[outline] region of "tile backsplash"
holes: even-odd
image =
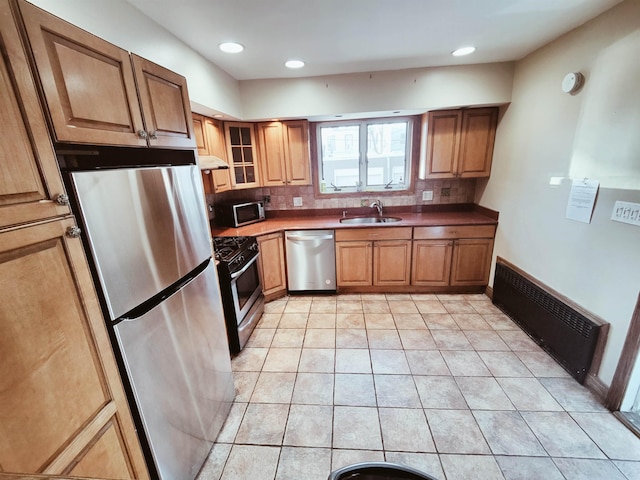
[[[207,201],[209,205],[222,201],[226,202],[241,200],[262,200],[266,197],[270,198],[269,203],[265,202],[265,209],[269,211],[344,208],[360,208],[362,200],[371,201],[379,198],[385,206],[401,206],[474,203],[476,179],[466,179],[417,180],[413,193],[404,195],[396,193],[363,192],[358,196],[350,196],[340,197],[314,193],[314,186],[301,186],[265,187],[243,190],[236,190],[215,194],[207,195]],[[433,199],[427,201],[422,199],[423,191],[433,191]],[[294,206],[294,197],[302,197],[302,206]],[[448,197],[446,194],[448,188]]]

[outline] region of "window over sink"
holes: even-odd
[[[413,120],[409,117],[385,118],[331,122],[322,122],[317,124],[318,169],[320,182],[320,192],[326,194],[379,191],[384,192],[407,190],[410,184]]]

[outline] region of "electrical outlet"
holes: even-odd
[[[433,191],[423,191],[422,196],[422,200],[425,201],[429,201],[433,200]]]
[[[441,197],[449,197],[450,195],[450,187],[445,187],[441,189]]]
[[[302,197],[293,197],[293,205],[294,207],[298,207],[303,206],[303,202]]]
[[[266,204],[270,204],[271,199],[270,195],[265,195],[263,198],[264,203]]]

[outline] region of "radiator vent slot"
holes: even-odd
[[[497,306],[517,323],[544,349],[550,354],[575,378],[582,384],[589,371],[602,325],[568,305],[552,291],[517,272],[499,260],[496,266],[493,291],[493,302]]]

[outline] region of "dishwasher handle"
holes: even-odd
[[[307,236],[287,235],[286,238],[288,240],[303,240],[301,241],[310,240],[333,240],[335,236],[331,235],[323,235],[313,236],[311,235]]]

